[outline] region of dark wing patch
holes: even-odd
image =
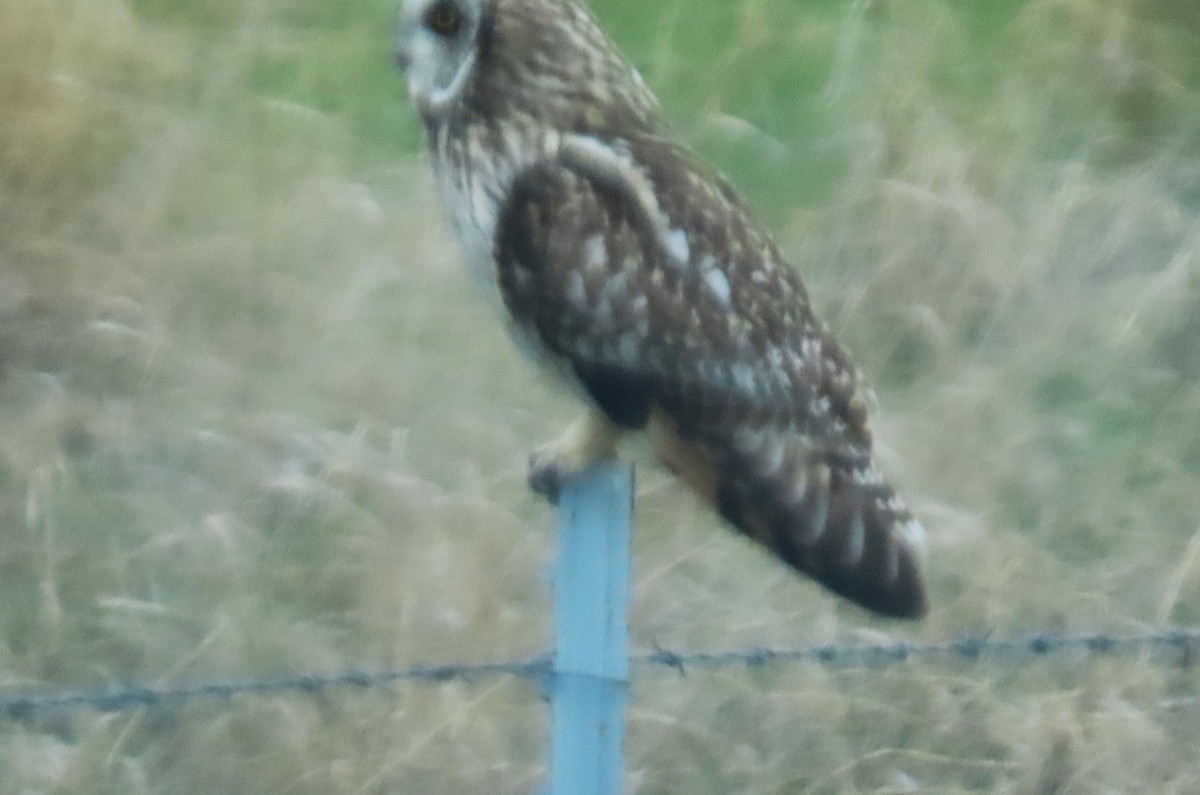
[[[651,385],[648,377],[617,367],[590,365],[577,361],[572,364],[577,376],[599,408],[613,423],[622,428],[633,430],[644,428],[651,413]]]

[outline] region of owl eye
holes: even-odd
[[[463,26],[463,15],[457,4],[451,0],[442,0],[433,5],[428,11],[425,17],[425,24],[428,29],[440,36],[448,38],[457,34]]]

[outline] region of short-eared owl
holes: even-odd
[[[804,286],[771,237],[725,180],[673,141],[658,116],[656,99],[580,0],[404,0],[397,36],[398,58],[426,129],[442,202],[467,262],[506,308],[513,334],[540,361],[576,386],[588,402],[587,414],[561,438],[532,455],[530,481],[539,490],[553,492],[563,479],[601,457],[612,456],[621,432],[648,429],[664,464],[740,531],[838,594],[885,615],[919,618],[927,609],[918,556],[922,529],[871,462],[872,437],[857,370],[813,313]]]

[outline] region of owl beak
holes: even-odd
[[[411,64],[411,54],[408,42],[408,37],[402,19],[394,31],[393,36],[393,40],[394,56],[397,67],[402,71],[407,71]]]

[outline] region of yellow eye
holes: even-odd
[[[443,0],[430,8],[426,15],[425,24],[433,32],[444,37],[450,37],[456,35],[463,26],[463,17],[461,11],[455,3],[449,0]]]

